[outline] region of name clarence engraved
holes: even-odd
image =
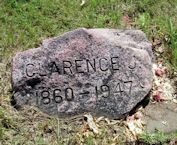
[[[91,59],[77,59],[70,61],[72,60],[64,60],[60,62],[56,61],[52,61],[48,64],[42,64],[44,65],[34,63],[30,63],[26,64],[25,71],[27,76],[30,77],[34,77],[35,75],[46,76],[49,74],[56,72],[60,75],[66,75],[64,74],[72,75],[78,73],[78,74],[87,73],[93,73],[98,71],[105,72],[109,70],[109,69],[113,71],[119,70],[120,66],[119,61],[119,57],[117,56],[113,56],[115,57],[105,58],[96,58],[89,60]]]

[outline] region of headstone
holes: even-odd
[[[104,29],[87,29],[83,28],[72,31],[58,37],[46,40],[43,43],[40,47],[17,53],[13,59],[12,78],[12,84],[14,92],[13,98],[16,103],[16,107],[21,107],[25,105],[29,105],[36,106],[44,112],[53,115],[61,117],[76,115],[87,112],[99,116],[105,116],[111,118],[121,118],[128,113],[140,102],[147,96],[152,87],[152,60],[153,58],[151,45],[142,31],[138,30],[126,30]]]

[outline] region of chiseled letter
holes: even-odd
[[[60,74],[60,70],[56,63],[57,62],[52,62],[50,68],[51,73],[58,72],[56,73]]]
[[[26,74],[28,77],[32,77],[37,73],[33,72],[34,70],[34,64],[27,64],[26,67]]]
[[[91,66],[91,67],[94,71],[95,73],[96,71],[96,66],[95,59],[93,59],[93,63],[89,62],[91,61],[87,59],[86,61],[87,65],[87,72],[90,72],[89,66]]]
[[[112,70],[119,70],[118,57],[111,57],[111,60]]]
[[[78,73],[83,73],[85,72],[81,70],[82,68],[82,63],[79,64],[79,62],[82,62],[84,60],[75,60],[75,65],[77,74]]]
[[[72,73],[72,69],[71,71],[72,63],[69,61],[63,61],[63,74],[67,74],[66,69],[67,68],[70,72],[71,75]],[[67,66],[67,64],[68,64],[68,65]]]
[[[99,62],[100,70],[105,71],[109,70],[108,69],[108,67],[103,67],[103,62],[108,60],[105,58],[100,58]],[[107,63],[106,63],[107,65],[109,64]],[[105,66],[106,66],[106,65],[105,64]]]

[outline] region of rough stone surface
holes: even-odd
[[[17,108],[26,105],[31,105],[36,106],[46,113],[60,117],[80,114],[86,112],[91,112],[93,115],[104,116],[112,118],[120,118],[127,114],[140,102],[147,96],[152,86],[152,61],[153,57],[152,52],[151,45],[147,40],[144,33],[138,30],[126,30],[104,29],[86,29],[82,28],[66,33],[62,36],[46,40],[43,43],[39,48],[32,49],[22,52],[17,53],[13,59],[12,78],[12,84],[14,92],[13,99]]]
[[[153,133],[158,130],[168,133],[172,132],[176,132],[177,130],[177,104],[176,104],[172,102],[168,101],[169,102],[161,102],[149,104],[145,109],[144,112],[145,116],[143,120],[145,122],[147,131],[151,133]]]

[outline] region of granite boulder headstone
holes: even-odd
[[[142,31],[138,30],[127,30],[105,29],[88,29],[82,28],[66,33],[63,35],[58,37],[45,40],[39,48],[30,49],[23,52],[18,52],[13,59],[12,78],[12,85],[14,92],[13,98],[16,107],[20,107],[27,105],[37,106],[42,111],[51,115],[62,117],[80,114],[86,112],[90,112],[91,114],[101,116],[101,115],[112,118],[120,118],[127,114],[140,102],[145,98],[152,88],[152,61],[153,57],[151,45]]]

